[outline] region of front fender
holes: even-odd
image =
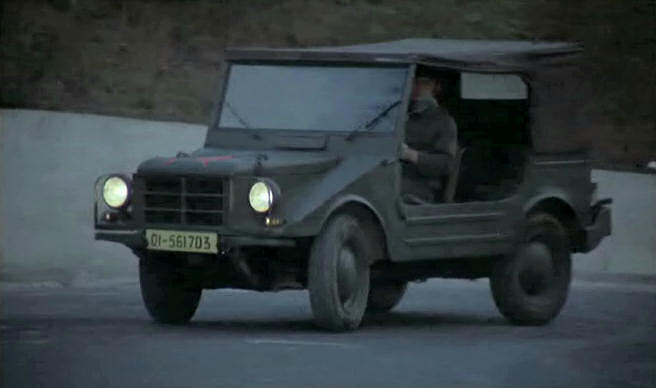
[[[322,227],[329,218],[341,208],[351,204],[361,206],[368,209],[373,214],[384,230],[386,230],[385,220],[377,209],[368,200],[358,195],[352,194],[348,194],[339,197],[335,200],[331,202],[323,216],[321,222]]]
[[[383,162],[386,158],[375,156],[363,156],[357,157],[347,158],[334,168],[329,171],[318,180],[312,184],[307,184],[294,191],[294,195],[282,205],[280,211],[291,225],[301,222],[309,217],[319,209],[323,209],[330,208],[331,201],[340,201],[339,196],[344,190],[366,174],[373,170]]]
[[[376,261],[384,259],[389,251],[388,243],[390,241],[388,233],[389,229],[386,224],[385,219],[372,203],[362,196],[354,194],[347,194],[338,198],[331,203],[323,215],[321,222],[321,230],[333,215],[343,212],[354,215],[360,221],[364,221],[365,225],[373,223],[377,224],[379,228],[373,227],[365,228],[363,231],[370,242],[373,255],[370,264]],[[382,244],[377,243],[382,238]]]

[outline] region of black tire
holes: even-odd
[[[382,313],[391,311],[400,302],[406,291],[407,287],[407,282],[403,281],[399,282],[380,284],[372,284],[370,287],[367,305],[367,313]]]
[[[146,308],[153,320],[159,323],[174,324],[180,324],[188,322],[194,314],[198,306],[202,292],[202,288],[197,288],[184,284],[180,275],[173,267],[165,263],[149,258],[140,258],[139,272],[142,298]]]
[[[515,253],[495,263],[490,279],[492,295],[499,310],[510,322],[520,325],[544,325],[557,316],[567,299],[571,277],[571,257],[567,236],[563,227],[556,218],[546,213],[537,213],[529,216],[526,237]]]
[[[370,255],[366,238],[355,218],[346,214],[339,214],[328,221],[319,236],[315,238],[310,253],[308,275],[308,287],[312,311],[317,326],[328,330],[337,331],[353,330],[359,326],[366,309],[368,293],[369,293]]]

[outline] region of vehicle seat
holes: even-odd
[[[443,202],[448,203],[453,202],[458,184],[460,173],[460,168],[463,155],[467,148],[463,147],[458,150],[454,158],[454,162],[450,173],[447,179],[444,192],[443,193]]]
[[[509,196],[516,192],[523,176],[525,161],[527,157],[526,147],[521,145],[476,144],[467,146],[467,153],[461,158],[460,169],[455,195],[455,202],[488,201],[500,200]]]

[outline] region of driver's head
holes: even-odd
[[[427,74],[420,74],[415,77],[411,97],[411,99],[416,100],[431,98],[433,98],[440,92],[441,85],[438,79],[431,75]]]

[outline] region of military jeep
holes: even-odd
[[[204,289],[235,288],[263,291],[307,288],[316,325],[336,332],[358,328],[365,314],[390,311],[401,299],[409,282],[435,277],[473,279],[489,277],[492,295],[501,313],[513,324],[543,325],[557,316],[567,298],[571,276],[571,253],[592,251],[610,231],[610,199],[598,200],[584,141],[579,134],[585,119],[579,113],[577,58],[583,48],[571,43],[413,39],[355,46],[294,49],[243,48],[227,49],[218,99],[203,147],[194,152],[150,159],[140,164],[135,174],[106,174],[96,181],[95,221],[96,239],[123,243],[138,257],[143,302],[156,322],[181,323],[192,319]],[[413,78],[419,67],[438,71],[448,81],[440,104],[446,107],[458,125],[459,151],[446,181],[443,197],[434,203],[407,204],[401,197],[402,164],[400,156]]]

